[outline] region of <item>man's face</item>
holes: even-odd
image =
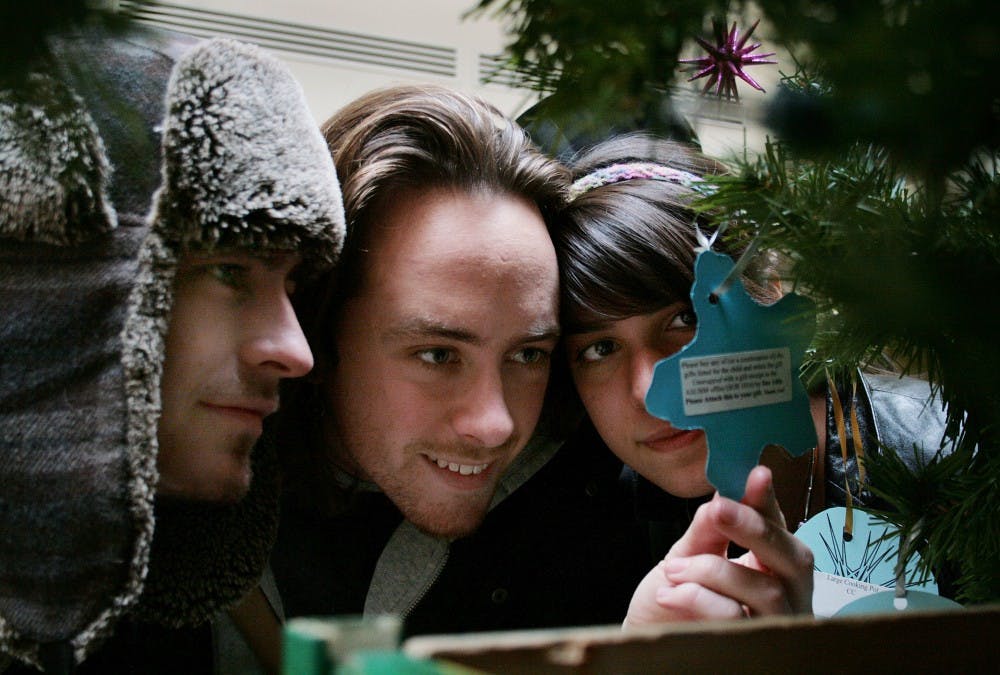
[[[300,259],[290,252],[258,256],[236,249],[206,254],[188,253],[179,262],[174,288],[174,298],[166,344],[161,388],[162,412],[158,429],[159,494],[198,500],[235,501],[245,496],[251,480],[250,451],[261,433],[263,418],[278,409],[278,384],[282,378],[303,376],[313,367],[312,355],[287,296],[292,289],[291,275]]]
[[[518,196],[440,190],[404,193],[383,208],[368,245],[368,261],[361,290],[343,308],[334,345],[339,362],[325,375],[331,419],[326,431],[338,464],[359,478],[375,482],[413,524],[432,535],[456,537],[471,533],[483,519],[501,476],[531,436],[540,415],[557,333],[558,274],[554,249],[537,207]]]

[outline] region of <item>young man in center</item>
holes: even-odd
[[[571,411],[555,411],[555,391],[544,414],[552,353],[558,341],[558,269],[547,223],[562,204],[567,183],[563,167],[540,154],[517,125],[480,100],[447,89],[402,87],[372,93],[347,106],[323,127],[342,185],[349,232],[339,270],[318,289],[303,289],[299,311],[317,359],[313,377],[292,386],[276,437],[287,466],[286,501],[272,565],[287,616],[392,612],[405,616],[407,634],[620,622],[634,586],[652,564],[645,543],[617,489],[618,465],[608,453],[563,453],[556,421],[576,421]]]

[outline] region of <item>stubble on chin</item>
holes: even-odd
[[[241,477],[225,486],[218,499],[220,503],[232,505],[239,503],[249,494],[253,476],[252,468],[248,464],[245,469]]]
[[[407,520],[424,533],[434,537],[452,540],[469,536],[479,529],[486,517],[499,485],[499,479],[506,473],[511,460],[503,459],[512,455],[511,448],[517,441],[513,437],[502,449],[495,448],[485,452],[480,448],[471,448],[458,445],[449,446],[424,443],[413,443],[406,448],[410,457],[465,457],[469,463],[493,462],[494,477],[489,486],[465,495],[451,495],[450,499],[433,503],[434,498],[427,495],[414,495],[401,485],[400,500],[393,499]]]
[[[412,482],[395,480],[391,477],[386,477],[386,483],[379,486],[393,502],[407,520],[424,533],[437,538],[456,539],[470,535],[479,528],[486,516],[496,488],[495,484],[483,490],[467,494],[453,494],[445,487],[445,497],[438,491],[442,488],[429,476],[415,476]],[[414,489],[418,482],[420,487]]]
[[[483,450],[460,446],[429,443],[423,441],[406,444],[401,452],[383,454],[362,442],[353,445],[351,439],[340,433],[331,419],[324,422],[324,433],[331,462],[358,480],[374,483],[412,525],[430,537],[452,540],[468,536],[477,530],[485,518],[497,488],[497,482],[480,492],[443,498],[437,493],[440,488],[433,477],[428,457],[468,457],[470,463],[494,461],[508,453],[491,450],[486,457]],[[387,459],[395,454],[403,457],[398,467]],[[502,475],[499,467],[493,467]]]
[[[392,477],[384,476],[384,481],[379,486],[387,497],[393,502],[405,519],[422,532],[436,538],[457,539],[473,533],[481,524],[487,513],[494,489],[488,490],[489,494],[450,495],[445,498],[435,492],[437,487],[428,477],[413,477],[412,481],[396,480]],[[414,489],[419,481],[419,487]]]
[[[242,501],[249,493],[253,477],[252,453],[258,437],[254,434],[246,434],[234,439],[230,447],[224,449],[225,455],[219,459],[226,464],[220,468],[218,475],[192,494],[183,496],[190,500],[223,505],[234,505]]]
[[[461,539],[474,533],[481,526],[486,514],[485,508],[482,512],[461,519],[438,517],[413,517],[404,515],[416,528],[425,534],[437,538],[451,540]]]
[[[228,489],[224,491],[222,498],[229,503],[239,502],[249,493],[253,478],[253,451],[259,438],[257,434],[250,434],[245,436],[241,436],[234,449],[231,459],[236,465],[232,474],[234,480],[229,484]]]
[[[226,506],[238,504],[248,495],[252,476],[252,471],[248,466],[246,470],[239,478],[230,475],[224,480],[213,481],[196,486],[185,486],[178,489],[168,485],[161,485],[157,491],[158,498],[165,498],[170,501],[198,503],[207,505]]]

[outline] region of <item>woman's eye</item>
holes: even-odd
[[[440,365],[457,362],[457,357],[452,350],[443,348],[433,348],[421,350],[417,354],[417,358],[424,363],[431,365]]]
[[[600,340],[588,346],[579,352],[578,360],[585,362],[594,362],[599,361],[617,351],[615,343],[610,340]]]
[[[529,347],[516,352],[513,357],[513,360],[519,363],[527,365],[537,365],[545,362],[550,358],[550,353],[544,349],[533,347]]]
[[[692,308],[687,308],[678,312],[671,321],[668,327],[672,329],[681,329],[693,327],[697,324],[697,317]]]

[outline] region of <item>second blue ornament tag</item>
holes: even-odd
[[[722,496],[741,499],[748,474],[758,462],[763,448],[770,444],[782,446],[795,457],[816,446],[816,433],[810,412],[808,396],[797,375],[815,328],[815,306],[810,300],[791,292],[773,305],[765,306],[754,301],[737,278],[725,291],[717,291],[733,267],[733,261],[725,255],[706,250],[697,257],[691,301],[698,320],[695,338],[678,353],[658,362],[645,400],[647,411],[681,429],[704,428],[708,446],[706,477]]]

